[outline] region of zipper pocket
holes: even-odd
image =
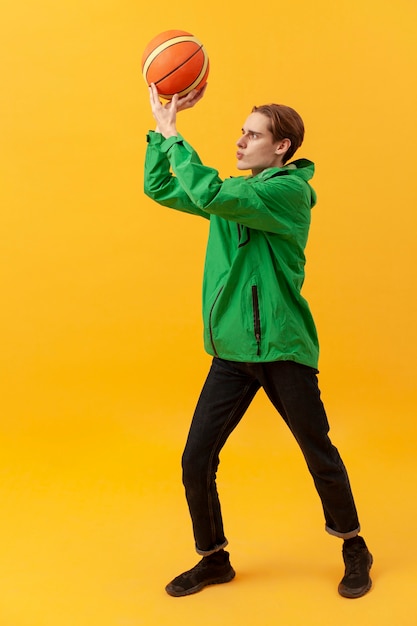
[[[218,355],[214,341],[213,335],[212,324],[212,317],[214,308],[217,302],[224,287],[225,286],[222,286],[216,296],[209,313],[209,326],[210,338],[213,350],[216,357],[220,356]]]
[[[260,356],[261,340],[261,328],[260,317],[259,304],[258,289],[255,284],[252,288],[252,294],[253,316],[253,321],[255,338],[257,343],[257,356]]]

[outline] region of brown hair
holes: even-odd
[[[289,148],[283,157],[283,164],[290,160],[296,151],[302,144],[304,137],[304,124],[302,119],[298,113],[293,109],[285,105],[275,104],[269,104],[253,107],[252,112],[257,112],[269,117],[269,129],[273,136],[275,141],[279,141],[283,139],[289,139],[291,143]]]

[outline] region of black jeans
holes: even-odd
[[[240,363],[214,358],[212,365],[198,402],[192,422],[182,460],[184,485],[192,521],[197,552],[203,556],[227,546],[227,540],[224,534],[220,503],[216,486],[216,474],[219,463],[219,454],[226,441],[243,416],[258,390],[262,387],[274,406],[287,424],[298,443],[303,454],[322,503],[327,531],[339,537],[349,538],[359,534],[359,523],[357,513],[346,470],[338,451],[329,439],[329,425],[321,399],[315,369],[289,361],[280,361],[264,363]]]

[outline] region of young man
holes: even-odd
[[[315,326],[307,303],[300,293],[304,278],[304,252],[309,230],[311,209],[317,199],[309,183],[314,171],[313,163],[303,158],[286,165],[303,141],[304,127],[300,116],[290,107],[272,104],[254,108],[244,124],[237,145],[237,166],[239,170],[251,170],[251,175],[220,180],[217,171],[202,164],[194,149],[177,133],[176,112],[195,105],[203,96],[203,90],[161,105],[155,86],[150,86],[151,109],[157,124],[156,131],[149,131],[145,167],[145,193],[160,204],[206,218],[210,221],[203,289],[203,308],[205,348],[214,359],[197,405],[183,456],[183,480],[194,532],[196,550],[203,558],[194,568],[176,577],[165,589],[171,596],[184,596],[200,591],[205,585],[229,582],[235,575],[229,557],[216,484],[216,474],[221,449],[261,387],[287,424],[300,447],[322,503],[327,532],[344,540],[343,551],[345,574],[338,588],[340,595],[351,598],[361,597],[371,588],[370,572],[372,557],[359,533],[360,527],[347,473],[339,454],[328,437],[329,426],[317,383],[318,344]]]

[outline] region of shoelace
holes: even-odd
[[[203,559],[198,563],[190,570],[186,572],[185,572],[181,575],[183,578],[187,578],[187,579],[192,577],[196,574],[207,568],[207,564]]]
[[[359,576],[361,573],[361,561],[364,554],[361,548],[357,548],[354,550],[350,550],[346,556],[347,564],[346,562],[347,575]]]

